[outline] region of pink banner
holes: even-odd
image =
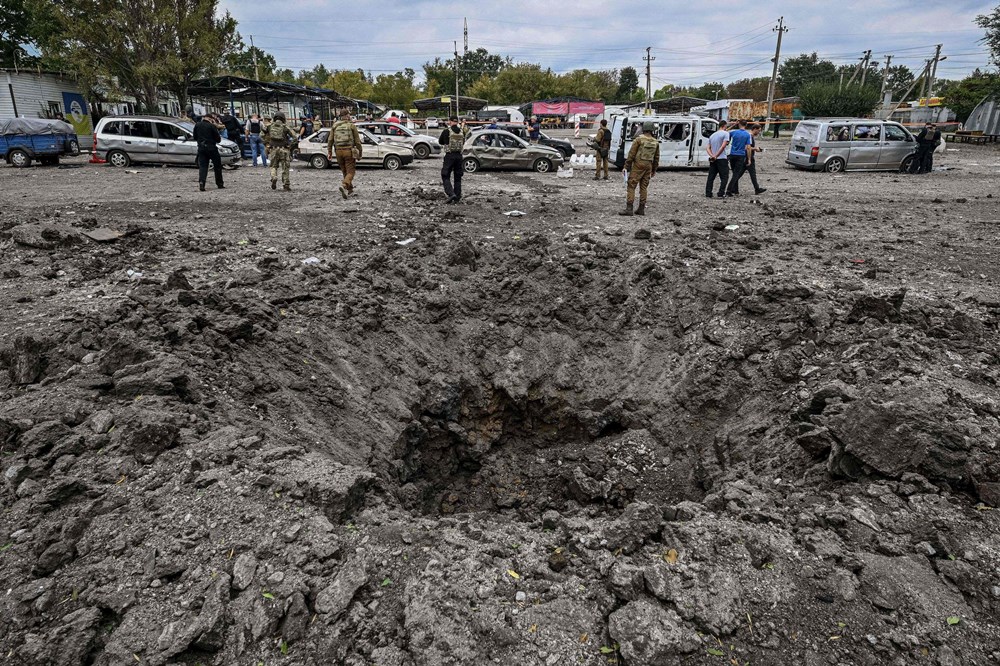
[[[566,103],[556,103],[534,102],[532,105],[532,113],[535,115],[565,115],[569,113],[569,105]]]
[[[604,113],[605,109],[605,104],[602,102],[573,102],[569,104],[568,114],[576,114],[599,115]]]

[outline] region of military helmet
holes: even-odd
[[[275,113],[273,117],[274,121],[280,121],[284,122],[286,121],[286,117],[284,113],[279,111],[279,112]]]
[[[653,132],[655,129],[655,123],[652,121],[644,121],[642,126],[643,132]]]

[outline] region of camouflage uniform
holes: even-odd
[[[354,192],[353,180],[356,172],[356,161],[361,158],[363,149],[360,134],[356,126],[347,117],[343,117],[334,124],[329,133],[327,156],[331,159],[335,156],[343,177],[339,189],[344,200]]]
[[[610,148],[611,140],[611,130],[603,125],[597,132],[594,142],[596,146],[596,168],[594,180],[598,180],[603,166],[603,176],[604,180],[608,180],[609,176],[609,159],[608,152]]]
[[[659,141],[651,135],[654,128],[652,123],[645,123],[643,129],[644,133],[634,139],[632,146],[625,163],[625,168],[628,172],[627,197],[627,208],[621,215],[632,215],[635,198],[635,189],[638,184],[640,192],[639,208],[635,210],[635,214],[644,215],[649,183],[659,164]]]
[[[264,140],[268,151],[271,157],[271,187],[275,190],[279,172],[285,190],[290,190],[290,169],[291,149],[297,142],[297,135],[287,126],[283,120],[275,119],[265,131]]]

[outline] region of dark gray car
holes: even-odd
[[[509,132],[498,130],[481,130],[473,133],[466,141],[463,151],[464,161],[463,165],[466,172],[470,173],[483,169],[524,169],[544,173],[558,170],[565,161],[561,152],[553,148],[529,143]]]

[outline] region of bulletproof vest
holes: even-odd
[[[600,146],[605,147],[609,147],[611,143],[611,132],[606,128],[602,127],[598,132],[602,133],[597,142]]]
[[[286,125],[280,121],[276,121],[271,124],[267,130],[267,134],[270,139],[271,147],[286,147],[289,145],[287,136]]]
[[[348,147],[353,146],[354,142],[353,136],[352,125],[349,121],[340,121],[334,125],[333,130],[334,143],[336,147]]]
[[[643,136],[636,139],[639,144],[639,148],[636,155],[636,160],[644,162],[652,162],[659,148],[659,144],[658,141],[651,137]]]
[[[261,124],[259,121],[255,121],[251,120],[250,125],[250,134],[261,134]]]
[[[460,130],[456,131],[455,129],[449,128],[449,135],[448,152],[462,152],[466,138],[464,133]]]

